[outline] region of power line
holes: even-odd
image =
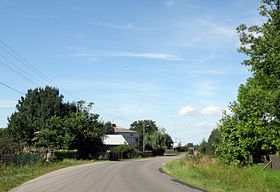
[[[3,47],[0,43],[0,46],[2,49],[3,50],[15,59],[21,63],[36,74],[46,80],[50,83],[52,84],[55,83],[51,80],[44,74],[32,65],[30,63],[8,45],[4,42],[1,39],[0,42],[4,45]]]
[[[0,57],[4,59],[5,61],[4,63],[2,59],[2,62],[0,62],[1,63],[8,68],[13,72],[17,73],[19,75],[29,81],[37,85],[38,86],[40,86],[40,84],[33,80],[31,76],[32,76],[31,74],[25,71],[20,68],[7,58],[4,56],[0,54]],[[40,82],[41,84],[42,82],[40,80],[36,79],[34,79]],[[11,64],[12,65],[8,65],[7,63]]]
[[[53,86],[58,88],[68,95],[79,100],[84,100],[69,92],[60,86],[57,86],[55,82],[53,81],[46,75],[35,67],[27,60],[18,53],[6,43],[4,41],[0,40],[0,48],[11,57],[18,62],[19,62],[25,66],[25,68],[29,70],[49,83]],[[10,66],[3,62],[0,62],[1,63],[3,64],[11,70],[24,78],[40,86],[37,82],[39,82],[40,84],[44,84],[43,82],[33,75],[25,70],[22,69],[22,66],[16,64],[8,59],[4,56],[0,55],[6,62],[10,63],[13,67]],[[100,109],[106,114],[106,113],[111,115],[112,116],[117,119],[121,119],[127,121],[132,122],[131,120],[121,117],[107,110],[103,110],[105,109],[100,107],[95,106],[95,108],[99,108]],[[19,93],[24,95],[25,94],[3,83],[0,83],[3,85]],[[35,83],[34,79],[37,81]]]
[[[78,100],[82,100],[82,99],[76,96],[71,93],[70,93],[66,90],[60,86],[56,86],[58,85],[53,81],[46,75],[35,67],[28,61],[24,58],[18,53],[13,49],[6,43],[4,41],[0,40],[0,42],[2,45],[0,44],[0,48],[3,50],[16,60],[18,61],[38,76],[39,76],[45,80],[48,83],[53,86],[58,88],[64,92],[69,96]],[[41,84],[45,84],[39,80],[33,76],[33,78],[40,82]]]
[[[0,81],[0,85],[1,84],[6,87],[16,92],[22,94],[20,95],[24,95],[24,93],[6,84]]]

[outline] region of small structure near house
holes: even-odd
[[[128,144],[124,137],[122,135],[118,135],[108,134],[109,135],[105,135],[103,142],[104,145],[114,147],[112,146],[126,145]]]
[[[179,149],[181,147],[181,143],[175,142],[173,142],[172,145],[172,147],[174,151]]]

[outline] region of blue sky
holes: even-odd
[[[196,0],[149,0],[133,1],[129,0],[113,1],[72,1],[68,0],[54,1],[40,1],[0,0],[0,39],[12,48],[37,69],[41,71],[59,87],[66,101],[81,99],[96,102],[92,112],[99,113],[102,119],[106,121],[111,121],[122,127],[128,127],[134,120],[147,119],[155,120],[159,126],[166,129],[173,139],[185,143],[191,142],[198,143],[204,138],[208,138],[211,131],[221,117],[221,110],[226,109],[229,102],[235,100],[239,84],[245,81],[250,75],[241,63],[245,56],[237,52],[239,42],[235,29],[240,23],[250,24],[257,24],[262,21],[257,12],[259,1],[255,0],[210,1]],[[49,84],[46,80],[10,56],[0,46],[0,81],[22,92],[28,89]],[[7,119],[15,109],[15,105],[21,95],[0,85],[0,127],[6,127]],[[6,60],[12,61],[13,65]]]

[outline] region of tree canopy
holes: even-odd
[[[87,158],[97,156],[101,150],[102,146],[103,135],[110,130],[107,126],[111,126],[109,122],[104,123],[99,120],[99,114],[92,114],[90,111],[94,103],[85,104],[87,103],[84,101],[80,101],[76,103],[63,102],[63,96],[59,94],[59,90],[48,86],[44,88],[37,88],[33,90],[29,90],[25,96],[20,99],[16,107],[17,111],[13,113],[9,119],[8,127],[5,131],[5,137],[11,136],[16,143],[23,143],[27,146],[41,147],[45,148],[62,149],[77,149],[81,158]]]
[[[159,130],[158,129],[158,128],[155,121],[151,120],[137,120],[139,121],[134,121],[130,126],[130,130],[137,131],[139,134],[139,146],[143,146],[143,130],[145,135],[150,135]]]
[[[243,23],[237,29],[240,38],[241,46],[239,51],[249,57],[242,63],[247,66],[252,73],[252,77],[239,87],[237,101],[231,103],[230,108],[233,114],[227,114],[221,119],[219,127],[220,130],[221,142],[217,150],[219,155],[228,162],[236,162],[242,164],[247,164],[250,154],[257,161],[264,155],[276,153],[280,151],[280,78],[280,0],[263,0],[260,7],[260,15],[265,18],[265,22],[259,26],[252,26],[248,27]]]
[[[160,130],[156,124],[156,122],[152,120],[137,120],[139,121],[135,121],[130,125],[130,129],[138,132],[139,134],[139,147],[143,146],[143,139],[145,145],[145,149],[156,151],[160,150],[163,151],[167,148],[171,147],[171,145],[173,142],[171,136],[166,133],[164,129]],[[144,140],[143,138],[143,131],[144,132]]]

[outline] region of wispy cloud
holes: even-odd
[[[0,100],[0,108],[15,108],[15,107],[17,103],[17,101],[13,100]]]
[[[202,81],[198,82],[195,86],[196,91],[196,95],[200,97],[213,97],[218,95],[218,90],[219,92],[221,88],[222,87],[218,85],[218,82],[209,80],[205,80],[207,81]]]
[[[147,59],[164,60],[179,61],[183,61],[183,58],[179,55],[165,53],[155,52],[141,52],[121,51],[103,52],[99,52],[89,51],[85,49],[75,49],[75,53],[71,55],[75,57],[77,57],[86,58],[91,61],[95,61],[99,59],[97,58],[116,57],[123,57],[140,58]]]
[[[239,40],[235,29],[237,25],[233,24],[222,23],[217,20],[211,20],[207,18],[196,19],[187,21],[179,21],[171,25],[169,30],[171,35],[170,39],[168,43],[176,47],[194,48],[201,47],[201,46],[205,49],[211,50],[222,47],[227,46],[232,46],[236,47]]]
[[[128,30],[144,31],[154,30],[152,29],[154,28],[142,27],[136,26],[132,24],[121,24],[105,23],[101,22],[96,24],[98,26],[109,28],[115,29]]]
[[[232,37],[237,35],[236,32],[235,27],[229,26],[218,24],[214,22],[211,22],[207,20],[197,20],[197,23],[205,27],[206,28],[208,28],[211,32],[215,32],[220,34],[223,35]]]
[[[118,57],[133,57],[142,58],[151,59],[168,60],[183,60],[183,58],[179,55],[168,54],[162,53],[158,53],[148,52],[144,53],[138,52],[114,52],[107,56]]]

